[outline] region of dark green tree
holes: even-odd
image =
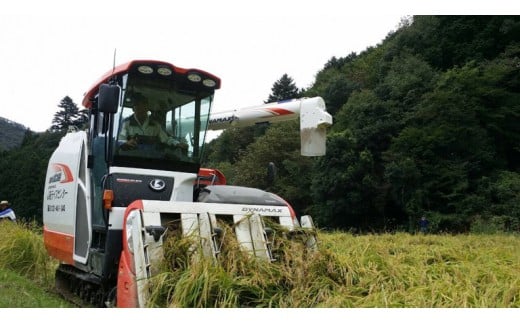
[[[88,109],[82,109],[78,111],[78,115],[74,125],[81,129],[82,128],[86,127],[88,125],[89,117],[89,113]]]
[[[461,66],[472,60],[492,59],[502,52],[513,42],[518,42],[520,33],[520,16],[483,15],[479,16],[453,16],[413,16],[413,23],[405,26],[398,35],[394,35],[396,41],[391,46],[395,46],[394,53],[406,51],[420,55],[432,66],[445,70],[455,66]]]
[[[372,230],[378,226],[383,226],[385,223],[377,223],[384,220],[377,209],[381,202],[376,200],[378,185],[374,170],[374,160],[372,154],[367,150],[361,151],[357,149],[356,141],[351,132],[346,129],[340,132],[333,132],[328,136],[327,149],[327,155],[320,158],[315,167],[310,188],[312,193],[313,203],[311,211],[319,227],[350,229]]]
[[[277,102],[280,101],[297,98],[301,97],[302,91],[297,88],[292,78],[286,74],[283,74],[281,78],[274,83],[271,89],[272,93],[269,96],[265,103]]]
[[[80,128],[88,121],[88,112],[84,109],[80,111],[78,107],[69,96],[65,96],[60,102],[58,106],[60,109],[54,115],[50,129],[53,132],[58,132],[67,131],[71,125]]]

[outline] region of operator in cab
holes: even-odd
[[[148,102],[147,98],[140,94],[136,94],[133,98],[133,114],[124,121],[118,139],[125,142],[120,147],[123,151],[134,150],[138,148],[140,144],[151,145],[161,143],[171,147],[180,149],[181,151],[185,151],[188,147],[187,143],[169,136],[157,121],[150,119],[148,111],[149,112]]]

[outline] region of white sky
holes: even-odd
[[[286,72],[299,88],[311,86],[316,74],[332,56],[341,57],[379,44],[389,32],[396,29],[402,17],[415,14],[489,14],[487,5],[474,1],[436,0],[436,7],[419,7],[416,0],[379,1],[371,0],[352,1],[330,0],[301,1],[285,0],[240,1],[222,0],[119,1],[99,0],[80,1],[64,0],[17,0],[12,3],[3,0],[0,5],[0,62],[3,67],[0,73],[0,116],[22,124],[34,131],[43,131],[49,127],[60,102],[68,94],[81,109],[82,96],[98,78],[112,68],[114,53],[116,49],[116,65],[134,59],[148,58],[167,61],[180,67],[203,69],[222,78],[222,88],[216,92],[214,112],[260,104],[271,94],[271,86]],[[501,8],[492,13],[511,14],[517,11],[520,1],[494,0],[491,5]]]

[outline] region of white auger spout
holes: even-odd
[[[243,127],[263,123],[276,123],[300,118],[301,152],[302,156],[321,156],[326,154],[326,129],[332,125],[332,116],[327,112],[324,100],[320,97],[295,99],[267,104],[220,112],[215,112],[210,115],[208,130],[221,130],[233,127]]]

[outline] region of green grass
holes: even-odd
[[[15,223],[8,221],[2,221],[0,224],[0,234],[1,238],[0,247],[0,268],[8,269],[18,273],[39,283],[45,285],[51,283],[57,263],[51,260],[47,255],[44,247],[43,238],[37,227],[30,224],[20,223]]]
[[[43,288],[30,279],[20,275],[10,270],[0,269],[0,308],[61,308],[72,307],[71,304],[49,290]]]

